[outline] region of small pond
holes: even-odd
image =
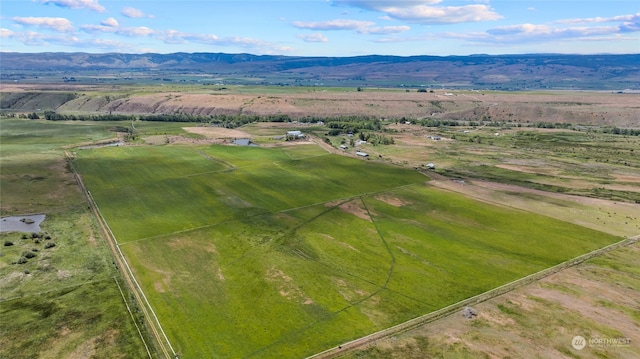
[[[45,220],[45,214],[36,214],[34,215],[16,216],[4,217],[0,219],[0,232],[10,232],[14,231],[19,232],[41,232],[40,224]]]

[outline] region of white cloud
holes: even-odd
[[[321,43],[325,43],[329,41],[328,38],[323,35],[319,33],[315,33],[313,34],[297,35],[297,37],[306,42]]]
[[[142,37],[154,35],[158,35],[160,32],[144,26],[138,27],[124,27],[120,26],[116,23],[111,25],[109,22],[103,21],[101,25],[85,25],[81,26],[82,30],[89,33],[95,33],[99,32],[106,33],[114,33],[122,36],[131,37]]]
[[[388,18],[398,20],[424,24],[448,24],[470,22],[491,21],[503,18],[486,4],[477,4],[458,6],[433,6],[441,3],[443,0],[334,0],[332,4],[357,7],[363,9],[385,13]]]
[[[152,35],[156,33],[153,29],[143,26],[139,27],[122,27],[117,30],[116,33],[120,35],[131,37],[142,37]]]
[[[357,32],[363,34],[374,34],[378,35],[383,34],[394,34],[404,32],[410,30],[410,26],[385,26],[381,27],[370,27],[358,29]]]
[[[562,24],[568,24],[591,23],[617,22],[636,22],[636,23],[640,22],[640,13],[636,14],[618,16],[605,18],[600,17],[590,18],[579,18],[559,20],[555,23]]]
[[[114,33],[118,30],[117,29],[116,27],[101,25],[84,25],[80,26],[81,30],[90,33],[102,32],[105,33]]]
[[[503,17],[492,10],[486,5],[447,6],[448,7],[436,6],[428,6],[418,5],[420,6],[407,7],[403,8],[397,7],[391,7],[384,9],[388,16],[394,19],[423,24],[449,24],[471,22],[476,22],[497,20]]]
[[[45,34],[31,31],[21,32],[15,32],[5,29],[0,29],[0,37],[6,38],[10,38],[28,46],[47,46],[53,43],[67,44],[73,42],[74,37],[72,36],[61,34]]]
[[[410,26],[386,26],[378,27],[374,22],[366,21],[342,19],[334,20],[318,22],[311,22],[295,21],[291,24],[297,28],[302,29],[328,31],[339,30],[352,30],[362,34],[387,34],[398,33],[410,30]]]
[[[496,46],[503,45],[531,43],[540,43],[575,40],[601,40],[607,38],[618,37],[619,41],[623,39],[622,34],[626,32],[636,32],[640,31],[640,27],[629,29],[631,30],[624,29],[620,26],[601,26],[561,27],[527,23],[493,28],[484,32],[466,33],[451,33],[441,34],[442,37],[459,39],[474,42],[485,43],[489,43]]]
[[[14,32],[8,29],[4,28],[0,28],[0,38],[9,38],[14,36],[15,34]]]
[[[190,34],[171,29],[162,31],[156,34],[156,38],[168,44],[181,44],[188,43],[187,38],[193,35]]]
[[[562,25],[565,24],[571,25],[580,24],[586,24],[619,23],[616,25],[594,27],[571,27],[564,30],[564,33],[585,33],[585,36],[593,36],[588,33],[606,32],[622,34],[629,33],[640,32],[640,13],[624,15],[609,17],[578,18],[559,20],[554,23]],[[561,33],[560,29],[557,33]]]
[[[36,26],[41,28],[45,28],[59,32],[70,32],[74,30],[71,21],[65,18],[41,17],[15,17],[11,19],[16,23],[21,25],[32,26]]]
[[[119,27],[119,24],[117,20],[112,17],[111,17],[107,19],[101,22],[101,23],[103,26],[112,27]]]
[[[51,4],[62,7],[74,9],[80,9],[84,8],[92,10],[98,12],[105,12],[106,8],[99,4],[97,0],[40,0],[41,3],[46,4]]]
[[[153,15],[148,15],[146,14],[141,10],[131,7],[126,7],[122,9],[121,14],[127,17],[132,18],[145,18],[143,17],[153,18]]]
[[[336,5],[342,5],[360,8],[363,9],[377,11],[383,11],[383,9],[391,7],[409,7],[425,5],[431,5],[438,4],[442,2],[442,0],[333,0],[332,3]]]
[[[295,21],[291,24],[295,27],[300,29],[321,30],[355,30],[375,25],[375,22],[355,20],[339,19],[338,20],[334,20],[319,22],[311,22]]]

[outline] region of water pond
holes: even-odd
[[[36,214],[34,215],[16,216],[2,217],[0,220],[0,232],[41,232],[40,224],[45,220],[45,214]]]

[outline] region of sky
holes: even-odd
[[[104,0],[0,0],[0,51],[7,52],[171,53],[176,52],[208,52],[241,53],[298,56],[419,55],[439,55],[550,53],[591,54],[602,53],[640,53],[640,0],[500,0],[299,0],[277,1],[255,0],[191,0],[181,1],[159,0],[116,1]]]

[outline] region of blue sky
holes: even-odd
[[[215,52],[289,55],[294,56],[351,56],[373,54],[409,56],[418,55],[514,54],[521,53],[640,53],[640,0],[547,0],[543,1],[511,0],[293,0],[286,1],[246,0],[225,1],[221,0],[172,1],[164,0],[113,1],[105,0],[1,0],[0,5],[0,51],[33,52],[124,52],[128,53]]]

